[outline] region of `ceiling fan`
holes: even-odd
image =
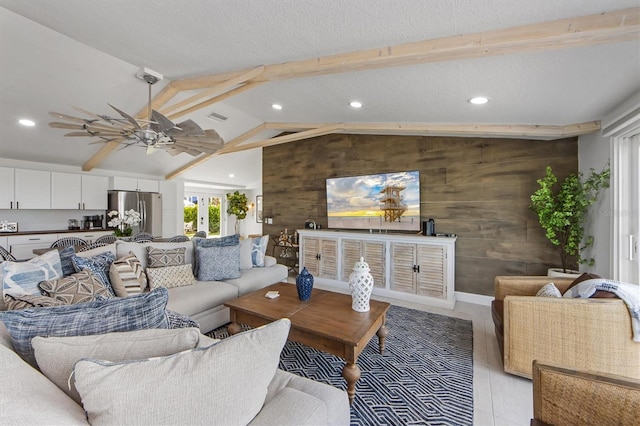
[[[67,122],[58,121],[49,123],[49,127],[71,130],[75,131],[63,135],[71,137],[96,137],[101,139],[90,143],[101,143],[116,142],[124,145],[124,148],[137,145],[145,147],[148,155],[159,149],[163,149],[174,156],[183,152],[195,156],[202,153],[213,154],[225,144],[215,129],[204,130],[191,119],[175,124],[169,119],[157,111],[151,109],[151,86],[162,79],[162,75],[143,67],[136,75],[148,84],[148,120],[139,120],[108,103],[122,118],[116,118],[105,115],[99,115],[74,107],[78,111],[92,118],[82,118],[54,112],[48,113],[53,117]]]

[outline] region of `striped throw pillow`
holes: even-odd
[[[110,268],[109,274],[112,286],[115,292],[117,297],[124,297],[135,294],[140,294],[146,290],[148,284],[146,275],[139,259],[130,251],[129,254],[113,262]]]

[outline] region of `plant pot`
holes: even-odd
[[[567,272],[564,272],[562,268],[549,268],[548,271],[548,276],[551,277],[573,278],[577,278],[582,274],[578,271],[572,270],[567,270]]]

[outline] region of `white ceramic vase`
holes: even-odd
[[[352,310],[359,312],[368,312],[370,309],[370,299],[374,283],[374,279],[370,273],[370,269],[362,256],[359,262],[355,263],[353,270],[349,278],[349,286],[352,296]]]

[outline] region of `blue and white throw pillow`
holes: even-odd
[[[92,272],[102,283],[109,292],[111,296],[116,296],[115,292],[110,281],[109,272],[111,265],[115,260],[115,255],[109,251],[87,258],[78,256],[74,256],[72,259],[75,270],[78,272],[85,270]]]
[[[252,248],[251,253],[253,266],[260,267],[265,267],[265,255],[269,239],[269,235],[263,235],[263,236],[252,239]]]
[[[76,273],[73,263],[72,259],[76,254],[74,246],[68,246],[63,249],[59,251],[59,253],[63,275],[65,277]]]
[[[111,298],[85,303],[44,308],[34,308],[16,311],[8,311],[0,312],[0,321],[4,323],[11,336],[12,343],[17,353],[32,366],[37,367],[36,361],[31,341],[36,336],[59,337],[75,336],[98,335],[107,333],[159,328],[167,329],[169,325],[166,313],[166,306],[169,292],[165,289],[158,289],[150,292],[123,298]]]
[[[232,246],[214,247],[196,247],[196,257],[200,265],[197,277],[199,281],[218,281],[228,279],[235,279],[241,277],[240,266],[240,244]]]
[[[240,237],[238,233],[233,235],[217,238],[206,238],[194,237],[192,241],[194,245],[194,254],[196,254],[198,248],[201,247],[207,248],[210,247],[222,247],[239,245]],[[198,276],[199,270],[199,263],[198,256],[196,255],[194,257],[194,275]]]
[[[0,264],[2,271],[2,279],[3,295],[11,294],[18,295],[41,295],[38,285],[40,281],[57,279],[63,277],[63,273],[59,254],[58,250],[51,250],[41,255],[24,262],[5,261]]]

